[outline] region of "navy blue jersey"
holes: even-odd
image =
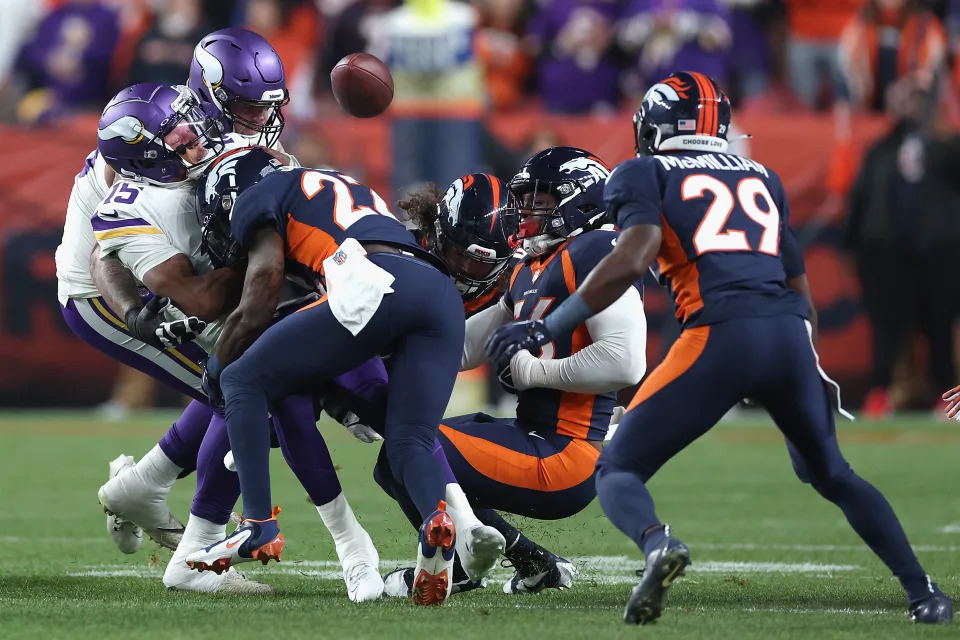
[[[323,261],[335,253],[340,244],[347,238],[396,246],[426,256],[413,236],[390,212],[385,202],[370,188],[339,172],[304,168],[278,170],[266,176],[239,196],[231,212],[231,234],[245,249],[249,249],[256,231],[264,226],[271,226],[285,239],[286,273],[296,276],[311,286],[323,278]]]
[[[595,230],[576,236],[558,247],[547,256],[537,259],[528,258],[515,267],[503,299],[509,309],[513,309],[515,320],[539,320],[558,306],[577,289],[597,264],[613,250],[618,233],[613,231]],[[582,439],[602,441],[605,436],[616,400],[616,393],[592,394],[576,393],[552,389],[536,388],[521,391],[518,398],[517,415],[518,422],[525,427],[552,430],[561,435]],[[551,359],[566,358],[593,342],[585,324],[581,324],[569,335],[556,339],[541,348],[540,358]]]
[[[604,194],[608,210],[622,230],[638,224],[660,225],[663,237],[655,268],[661,283],[669,286],[675,299],[677,316],[684,326],[707,325],[738,317],[792,314],[807,317],[810,312],[805,298],[786,286],[786,280],[804,274],[803,254],[789,224],[789,209],[779,176],[760,164],[735,155],[687,151],[633,159],[618,166],[607,181]]]

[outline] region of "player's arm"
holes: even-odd
[[[516,389],[548,388],[579,393],[606,393],[637,384],[645,373],[646,322],[640,292],[632,285],[623,295],[607,308],[586,321],[586,327],[593,342],[565,359],[540,359],[524,349],[513,356],[511,363],[512,380]]]
[[[484,344],[495,329],[512,320],[513,315],[505,300],[501,299],[498,303],[468,318],[466,322],[464,346],[460,370],[465,371],[473,369],[483,364],[487,359],[484,349]]]
[[[783,191],[782,185],[777,185],[776,192],[780,196],[778,206],[781,213],[783,229],[780,245],[780,255],[786,275],[786,286],[803,296],[808,305],[808,316],[811,326],[811,338],[816,347],[818,334],[818,318],[805,269],[805,263],[801,246],[789,222],[790,214],[789,204]]]
[[[142,280],[145,286],[157,296],[169,298],[185,315],[197,317],[205,321],[214,321],[221,317],[240,278],[240,274],[231,268],[220,268],[202,275],[197,275],[192,263],[186,255],[178,253],[143,274]]]
[[[216,355],[218,368],[222,369],[237,359],[271,324],[275,313],[284,276],[284,242],[274,227],[264,226],[255,232],[248,256],[248,260],[241,298],[239,305],[226,319],[219,341]]]
[[[509,360],[518,349],[532,350],[535,346],[544,344],[556,336],[569,334],[581,323],[610,306],[642,277],[659,253],[662,237],[660,212],[662,199],[655,166],[645,158],[620,165],[607,180],[604,193],[607,210],[623,230],[614,249],[599,263],[576,291],[541,322],[514,323],[501,328],[492,335],[485,348],[492,361],[501,365]]]
[[[90,257],[90,274],[98,290],[109,306],[120,317],[124,319],[129,312],[141,309],[143,305],[140,296],[136,280],[131,273],[115,255],[101,256],[99,245],[95,244]]]

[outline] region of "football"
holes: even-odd
[[[379,58],[367,53],[353,53],[341,59],[331,72],[331,83],[334,96],[343,110],[356,117],[369,118],[381,115],[389,106],[394,96],[394,85],[392,76],[386,65]]]

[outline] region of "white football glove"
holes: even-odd
[[[626,411],[625,407],[617,405],[614,408],[610,421],[609,427],[605,437],[605,441],[611,440],[619,425],[619,423]]]
[[[369,444],[383,439],[382,436],[369,426],[362,423],[357,415],[351,412],[347,412],[343,417],[341,424],[359,441]]]

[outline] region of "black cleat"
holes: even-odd
[[[634,589],[624,611],[624,623],[629,624],[641,625],[654,622],[661,614],[665,603],[668,590],[676,578],[684,575],[684,569],[691,564],[689,549],[680,541],[668,536],[660,546],[647,555],[644,569],[637,573],[643,577]]]
[[[931,583],[932,592],[930,596],[909,605],[908,616],[911,621],[918,624],[949,624],[952,620],[952,599],[941,591],[936,584]]]

